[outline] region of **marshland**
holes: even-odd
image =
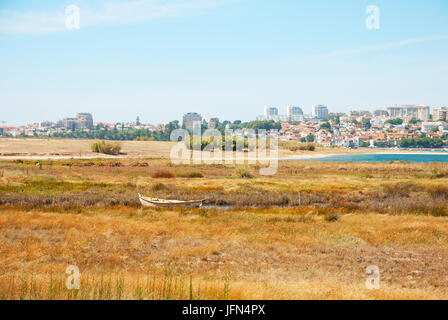
[[[302,161],[280,162],[277,175],[260,177],[258,165],[173,165],[167,158],[158,155],[154,157],[78,158],[37,160],[33,159],[0,159],[0,299],[404,299],[448,299],[448,163],[353,163]],[[206,207],[198,209],[172,208],[141,208],[136,193],[168,199],[206,199]],[[67,290],[65,268],[75,264],[81,272],[79,290]],[[375,265],[380,269],[380,290],[366,289],[366,266]]]

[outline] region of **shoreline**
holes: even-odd
[[[38,154],[26,155],[25,153],[20,155],[0,155],[0,160],[79,160],[83,160],[106,159],[110,160],[117,159],[152,159],[148,155],[134,154],[127,154],[114,156],[105,154],[91,155],[93,154],[83,155],[70,155]],[[399,151],[395,150],[393,151],[367,152],[350,152],[328,153],[302,154],[283,156],[278,156],[278,161],[295,161],[312,160],[332,157],[337,156],[348,156],[371,155],[448,155],[448,152],[432,151]],[[275,158],[271,158],[244,158],[245,161],[270,161],[275,160]],[[155,159],[160,159],[160,157],[152,157]],[[167,157],[165,159],[169,160],[171,158]],[[224,162],[225,158],[222,159]]]

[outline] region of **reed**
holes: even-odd
[[[226,276],[222,279],[203,279],[198,277],[173,275],[169,273],[157,273],[142,275],[137,274],[91,273],[84,273],[80,275],[80,284],[79,289],[68,289],[66,285],[67,275],[55,272],[42,274],[14,273],[0,276],[0,300],[188,300],[201,300],[205,299],[212,300],[231,299],[230,277]]]
[[[446,267],[448,241],[447,177],[440,173],[448,172],[448,164],[369,163],[280,162],[275,176],[257,176],[261,164],[236,166],[223,164],[175,165],[164,159],[121,159],[117,160],[104,159],[86,160],[74,159],[43,161],[41,170],[30,160],[0,161],[0,260],[0,299],[305,299],[367,299],[448,298]],[[203,198],[210,207],[200,208],[142,208],[138,201],[137,192],[160,198],[187,200]],[[381,267],[382,290],[374,292],[365,290],[365,267],[373,264]],[[65,267],[75,264],[80,267],[82,288],[77,292],[65,289]],[[257,177],[252,180],[234,173],[241,166]],[[169,171],[173,177],[151,177],[154,172]]]

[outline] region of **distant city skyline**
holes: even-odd
[[[346,112],[342,112],[338,110],[330,110],[326,105],[316,104],[311,107],[310,112],[304,112],[301,106],[297,105],[289,105],[285,106],[284,110],[278,106],[265,106],[259,110],[258,115],[253,115],[249,120],[243,120],[239,118],[221,118],[215,115],[210,117],[206,117],[198,112],[192,111],[185,111],[178,116],[163,122],[158,123],[142,120],[140,115],[136,115],[134,119],[124,120],[107,121],[95,118],[95,115],[89,112],[77,112],[76,116],[72,115],[65,115],[64,117],[56,119],[39,119],[26,123],[22,123],[14,125],[10,124],[5,121],[0,119],[0,127],[5,126],[24,126],[34,124],[51,123],[58,124],[70,122],[78,126],[81,120],[81,128],[90,127],[95,123],[108,123],[112,124],[123,123],[135,123],[137,122],[154,125],[164,125],[172,121],[179,121],[180,126],[187,122],[191,128],[193,121],[204,121],[211,120],[214,122],[231,121],[231,122],[239,120],[243,122],[247,122],[257,120],[272,120],[278,122],[283,122],[306,121],[311,118],[321,120],[325,120],[332,116],[339,114],[356,117],[364,117],[413,118],[420,120],[428,121],[433,113],[438,117],[445,114],[448,107],[433,107],[425,105],[392,105],[370,109],[359,109],[353,108]],[[259,115],[260,111],[263,111],[263,115]],[[65,127],[70,127],[66,124]]]
[[[306,1],[285,0],[281,2],[262,0],[152,0],[130,1],[118,0],[111,2],[79,0],[57,2],[45,0],[39,1],[7,0],[0,2],[0,121],[7,121],[7,125],[18,125],[47,120],[56,121],[83,110],[106,122],[133,121],[137,115],[146,123],[166,123],[174,119],[181,121],[183,114],[190,111],[199,113],[204,117],[246,121],[253,120],[264,106],[300,106],[305,114],[310,114],[312,105],[319,104],[327,106],[330,112],[349,112],[353,110],[373,110],[394,105],[428,105],[434,108],[447,107],[448,69],[448,4],[446,0],[411,1],[362,0],[343,2],[327,0]],[[80,30],[67,30],[65,26],[65,9],[73,3],[80,8]],[[366,29],[366,7],[373,4],[379,7],[380,29]]]

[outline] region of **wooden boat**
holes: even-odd
[[[177,200],[167,200],[155,198],[153,198],[142,196],[139,192],[138,196],[140,201],[143,206],[148,207],[201,207],[203,204],[205,200],[191,200],[187,201]]]

